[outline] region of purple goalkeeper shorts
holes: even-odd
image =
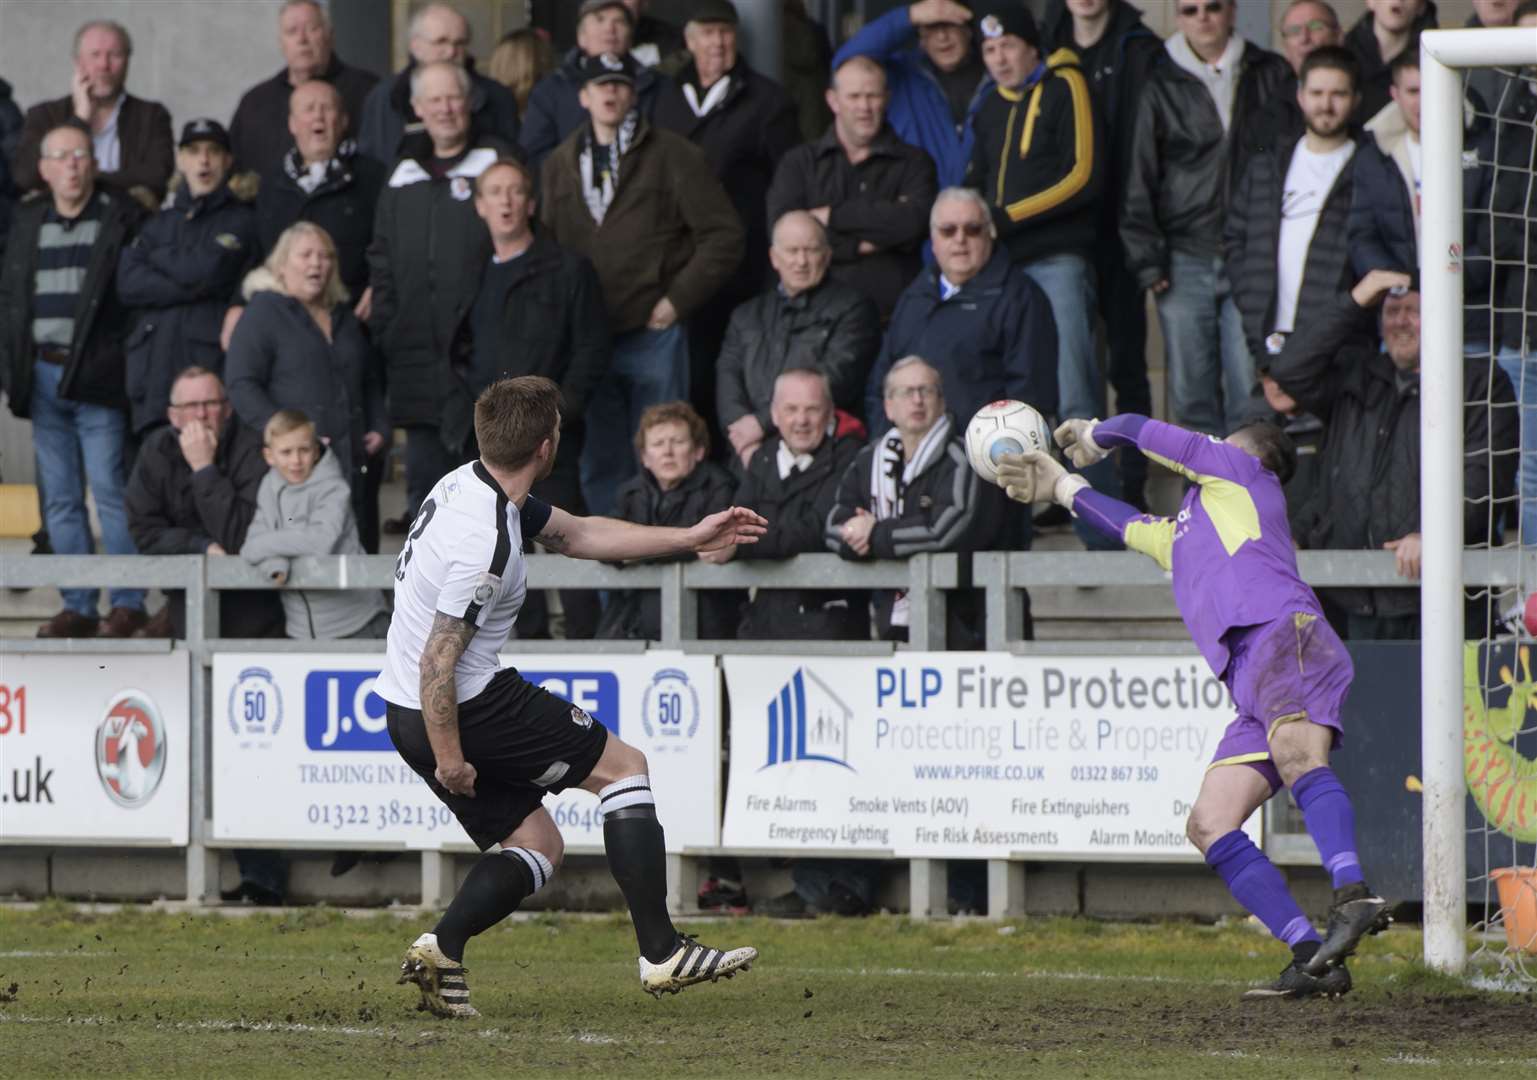
[[[1246,630],[1232,646],[1228,682],[1239,713],[1226,729],[1210,765],[1248,764],[1265,776],[1274,791],[1281,786],[1281,779],[1271,760],[1269,741],[1277,729],[1289,722],[1304,720],[1332,729],[1332,746],[1339,746],[1343,736],[1339,713],[1353,678],[1353,665],[1343,643],[1324,618],[1316,613],[1294,612]]]

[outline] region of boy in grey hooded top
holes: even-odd
[[[343,554],[364,555],[351,505],[349,484],[332,452],[322,455],[312,421],[298,410],[278,410],[264,429],[264,457],[271,469],[258,489],[256,511],[239,554],[280,585],[286,582],[292,557]],[[389,622],[383,594],[376,590],[284,590],[281,595],[286,617],[286,636],[292,639],[385,638]]]

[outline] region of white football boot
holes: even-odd
[[[638,960],[642,989],[658,998],[667,993],[677,993],[685,987],[704,981],[714,982],[721,978],[730,978],[738,971],[747,971],[758,956],[757,949],[750,947],[722,950],[702,945],[689,935],[680,935],[677,949],[665,960],[654,964],[642,957]]]
[[[481,1015],[469,1002],[469,992],[465,978],[466,970],[462,964],[447,957],[440,948],[435,934],[425,932],[408,948],[397,984],[415,983],[422,996],[417,1009],[445,1018],[471,1018]]]

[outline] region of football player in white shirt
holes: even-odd
[[[462,960],[467,939],[494,926],[551,879],[563,856],[561,835],[542,803],[544,794],[577,787],[599,796],[608,862],[630,910],[639,943],[641,987],[656,996],[747,969],[758,953],[754,948],[715,950],[676,932],[667,911],[664,845],[643,753],[610,735],[585,712],[500,666],[497,659],[525,595],[524,538],[571,557],[617,561],[684,552],[710,552],[758,540],[767,522],[751,510],[733,506],[686,529],[645,527],[610,518],[574,516],[528,495],[533,484],[550,473],[559,445],[559,388],[547,378],[527,376],[495,382],[475,402],[475,427],[481,457],[442,478],[421,505],[396,566],[395,609],[377,692],[387,703],[388,730],[396,748],[487,854],[474,866],[433,932],[422,934],[408,949],[399,981],[419,986],[424,1007],[440,1016],[473,1016]]]

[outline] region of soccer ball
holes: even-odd
[[[1016,400],[999,400],[983,406],[968,423],[965,435],[965,442],[968,459],[975,472],[984,479],[996,484],[998,480],[996,468],[997,460],[1001,455],[1022,453],[1028,450],[1039,450],[1050,453],[1054,444],[1050,430],[1043,416],[1032,406]]]

